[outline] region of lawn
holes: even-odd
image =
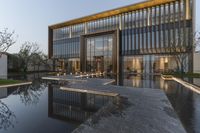
[[[20,83],[23,81],[16,80],[12,80],[0,79],[0,85],[7,85]]]
[[[200,78],[200,74],[198,73],[162,73],[165,75],[171,75],[177,77],[182,77],[195,78]]]

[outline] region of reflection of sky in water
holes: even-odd
[[[61,133],[68,133],[72,132],[75,128],[87,119],[98,110],[108,102],[108,101],[113,99],[105,96],[98,96],[90,94],[71,92],[64,91],[60,89],[60,85],[56,84],[46,84],[38,82],[34,82],[33,85],[27,86],[23,86],[18,88],[0,89],[0,133]]]
[[[4,98],[2,98],[0,103],[0,107],[3,107],[2,106],[1,102],[5,104],[8,109],[6,116],[9,114],[13,116],[12,119],[6,119],[8,120],[3,122],[6,124],[0,126],[1,127],[5,125],[7,126],[7,130],[3,129],[0,128],[0,132],[3,133],[42,133],[49,132],[47,133],[64,132],[71,132],[77,125],[72,124],[52,118],[48,116],[48,91],[47,87],[44,86],[39,84],[39,88],[31,87],[23,87],[16,90],[9,94]],[[0,114],[2,114],[2,109],[0,109]],[[0,117],[1,121],[3,117]]]
[[[14,113],[10,109],[1,99],[0,102],[0,130],[4,130],[2,129],[6,130],[12,127],[14,127],[14,125],[16,122],[16,117]]]

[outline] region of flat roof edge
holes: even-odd
[[[137,3],[126,6],[121,7],[109,10],[94,14],[78,18],[63,22],[47,26],[52,29],[60,28],[71,25],[82,23],[103,18],[111,16],[118,15],[122,13],[128,12],[149,7],[160,5],[162,4],[177,1],[175,0],[147,0],[149,1],[144,1]]]

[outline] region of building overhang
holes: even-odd
[[[118,8],[111,10],[106,11],[99,13],[83,17],[79,18],[64,22],[48,26],[50,27],[48,28],[54,29],[61,28],[67,26],[73,25],[81,23],[85,23],[86,22],[95,20],[108,17],[111,16],[113,16],[118,15],[123,13],[137,10],[150,7],[159,5],[171,2],[173,2],[176,0],[150,0],[146,1],[130,5]]]

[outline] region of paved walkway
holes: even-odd
[[[184,133],[186,132],[181,123],[179,119],[173,109],[165,94],[162,90],[145,88],[137,89],[129,87],[109,85],[103,85],[104,83],[112,81],[107,79],[83,79],[88,81],[86,82],[72,82],[67,86],[62,87],[64,88],[68,88],[88,90],[106,92],[113,93],[117,93],[120,95],[121,103],[120,107],[114,106],[116,105],[109,104],[105,107],[99,110],[97,113],[76,129],[75,129],[73,133]]]

